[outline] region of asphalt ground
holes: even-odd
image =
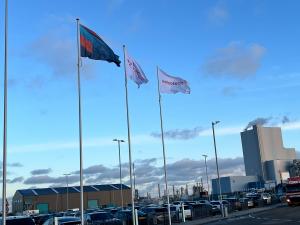
[[[252,211],[246,212],[242,215],[238,215],[227,218],[221,218],[216,221],[202,221],[197,224],[218,225],[223,225],[227,224],[234,225],[260,225],[258,224],[267,225],[291,225],[300,224],[300,206],[296,207],[289,207],[286,205],[282,205],[277,207],[271,207],[263,211],[258,212]]]

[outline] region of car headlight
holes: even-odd
[[[290,199],[286,199],[287,202],[290,202]]]

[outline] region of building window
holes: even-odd
[[[98,208],[98,200],[88,200],[88,207],[89,209]]]

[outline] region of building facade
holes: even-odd
[[[243,152],[245,168],[246,176],[256,176],[260,179],[266,182],[275,182],[275,184],[282,182],[283,177],[286,178],[289,176],[289,168],[293,160],[296,159],[296,152],[294,148],[285,148],[283,144],[281,128],[277,127],[263,127],[259,125],[254,125],[252,129],[241,132],[241,136]]]
[[[80,208],[80,186],[76,186],[72,187],[57,187],[51,188],[29,189],[17,190],[14,195],[12,201],[12,212],[16,214],[17,213],[21,213],[26,210],[33,210],[38,209],[42,213],[56,212],[65,211],[68,209]],[[93,208],[105,207],[110,206],[121,206],[122,203],[121,198],[121,184],[109,184],[107,185],[96,185],[84,186],[84,209]],[[126,206],[131,203],[131,190],[127,185],[122,185],[123,199],[123,205]]]
[[[226,177],[220,177],[221,191],[222,195],[225,194],[225,195],[237,192],[247,191],[248,187],[248,184],[254,182],[258,182],[258,177],[256,176],[230,176]],[[212,179],[212,194],[217,195],[219,195],[219,188],[218,179]]]

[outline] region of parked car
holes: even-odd
[[[27,216],[10,216],[6,218],[6,224],[9,225],[35,225],[35,223],[33,219]],[[1,216],[0,223],[1,225],[2,223],[2,218]]]
[[[223,206],[225,206],[229,207],[229,202],[225,200],[221,200],[223,201],[211,201],[210,203],[213,205],[217,206],[220,211],[221,206],[221,202]]]
[[[233,210],[241,210],[242,208],[241,202],[240,202],[238,198],[233,197],[231,198],[226,198],[223,200],[229,202],[230,205]]]
[[[184,212],[185,218],[186,219],[191,219],[192,217],[192,209],[191,211],[192,204],[190,205],[183,205]],[[178,208],[178,210],[177,210],[179,214],[179,218],[181,221],[182,217],[182,206],[181,204]]]
[[[35,224],[37,225],[41,225],[47,220],[52,217],[54,216],[51,214],[41,214],[39,215],[35,215],[30,217],[35,221]]]
[[[133,224],[132,217],[132,211],[130,210],[121,210],[117,212],[116,211],[115,216],[116,218],[122,221],[126,221],[126,224],[128,225]],[[146,225],[147,223],[147,214],[139,210],[138,211],[137,210],[138,214],[139,225]]]
[[[272,203],[272,199],[270,194],[268,193],[262,193],[261,196],[262,201],[263,200],[265,204],[271,204]]]
[[[81,224],[81,220],[79,218],[73,217],[56,217],[58,222],[58,225],[79,225]],[[55,217],[51,217],[53,218],[50,218],[46,221],[42,224],[45,225],[55,225]]]
[[[110,213],[106,212],[95,212],[91,213],[88,213],[83,216],[85,217],[84,219],[86,223],[86,225],[95,225],[95,224],[99,225],[103,224],[108,225],[122,225],[122,224],[121,220],[114,218]]]
[[[154,223],[167,223],[168,219],[168,209],[167,207],[163,207],[159,206],[157,207],[147,207],[141,208],[141,212],[142,211],[148,215],[146,216],[148,216],[154,219]],[[181,207],[178,205],[172,205],[170,206],[171,218],[177,219],[177,207]]]
[[[240,198],[239,200],[241,204],[246,204],[248,208],[250,208],[254,207],[254,203],[252,199],[248,198]]]
[[[211,203],[207,200],[199,200],[198,203],[210,204]]]

